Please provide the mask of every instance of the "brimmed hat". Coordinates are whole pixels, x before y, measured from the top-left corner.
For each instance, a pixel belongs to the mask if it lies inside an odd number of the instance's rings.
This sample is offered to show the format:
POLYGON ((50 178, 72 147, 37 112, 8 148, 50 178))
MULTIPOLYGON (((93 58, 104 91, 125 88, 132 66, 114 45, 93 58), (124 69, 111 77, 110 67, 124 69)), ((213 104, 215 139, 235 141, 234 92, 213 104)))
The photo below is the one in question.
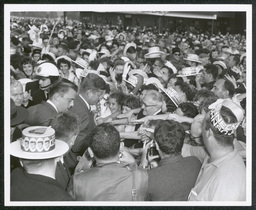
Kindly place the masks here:
POLYGON ((187 67, 182 69, 180 74, 176 75, 176 77, 184 77, 191 76, 195 76, 199 73, 197 73, 197 69, 194 67, 187 67))
POLYGON ((126 39, 126 35, 124 33, 120 33, 116 35, 116 39, 120 39, 118 38, 122 35, 124 38, 125 41, 126 39))
POLYGON ((199 59, 199 56, 195 54, 188 54, 187 58, 182 58, 185 60, 199 63, 201 64, 202 63, 199 59))
POLYGON ((223 69, 227 69, 227 68, 226 64, 222 61, 214 61, 213 63, 214 65, 218 65, 222 67, 223 69))
POLYGON ((10 154, 13 156, 24 159, 36 160, 53 158, 61 156, 66 153, 69 149, 69 147, 67 143, 63 141, 55 139, 55 131, 51 127, 39 126, 32 126, 34 127, 29 127, 25 129, 22 131, 23 137, 12 143, 11 142, 10 149, 10 154))
POLYGON ((92 34, 87 38, 90 39, 94 40, 99 39, 99 36, 97 36, 93 34, 92 34))
POLYGON ((148 79, 147 80, 145 83, 145 85, 153 84, 154 85, 159 89, 161 90, 164 89, 163 85, 161 83, 157 78, 152 77, 148 79))
POLYGON ((72 62, 74 63, 81 67, 83 68, 81 69, 87 69, 87 68, 89 64, 83 59, 79 57, 76 57, 78 58, 74 61, 73 59, 72 62))
POLYGON ((57 36, 61 39, 63 39, 67 33, 65 30, 62 29, 58 31, 58 35, 57 36), (63 33, 64 33, 64 36, 60 34, 63 33))
POLYGON ((154 47, 149 48, 149 52, 143 56, 146 58, 155 58, 162 57, 160 56, 166 54, 165 52, 161 51, 160 52, 160 48, 156 46, 154 47))
POLYGON ((123 55, 124 54, 125 57, 127 52, 127 51, 130 47, 134 47, 136 50, 136 44, 134 43, 129 43, 125 45, 124 51, 123 55))
POLYGON ((178 92, 174 89, 172 87, 168 87, 168 88, 165 89, 165 88, 160 89, 169 97, 176 107, 178 107, 181 102, 179 96, 178 92))
POLYGON ((55 60, 56 64, 58 61, 58 60, 63 59, 67 61, 71 64, 72 60, 71 58, 65 55, 64 55, 57 57, 55 60))
POLYGON ((148 78, 148 75, 146 73, 139 69, 135 69, 133 70, 132 70, 128 73, 129 77, 127 80, 125 78, 124 81, 130 84, 134 87, 136 87, 138 80, 136 76, 137 75, 139 75, 143 77, 144 79, 144 84, 148 78))
POLYGON ((52 63, 48 62, 44 62, 40 64, 36 67, 35 73, 35 77, 44 77, 55 76, 59 76, 59 71, 57 67, 57 66, 52 63))
POLYGON ((217 101, 209 106, 210 112, 210 118, 213 125, 215 127, 220 131, 218 132, 228 135, 230 135, 234 133, 244 118, 244 112, 242 108, 236 104, 231 100, 227 99, 218 99, 217 101), (236 123, 226 123, 221 114, 220 111, 223 106, 224 106, 230 110, 233 114, 236 117, 237 121, 236 123))
POLYGON ((174 65, 169 61, 166 61, 164 65, 165 66, 171 69, 172 69, 172 70, 175 75, 178 71, 174 65))
POLYGON ((100 57, 104 56, 105 57, 110 57, 111 56, 109 50, 102 48, 104 49, 100 49, 102 50, 97 53, 100 55, 100 57))
POLYGON ((28 112, 27 109, 24 108, 19 106, 16 106, 13 100, 11 98, 11 126, 14 126, 20 124, 26 120, 28 116, 28 112))

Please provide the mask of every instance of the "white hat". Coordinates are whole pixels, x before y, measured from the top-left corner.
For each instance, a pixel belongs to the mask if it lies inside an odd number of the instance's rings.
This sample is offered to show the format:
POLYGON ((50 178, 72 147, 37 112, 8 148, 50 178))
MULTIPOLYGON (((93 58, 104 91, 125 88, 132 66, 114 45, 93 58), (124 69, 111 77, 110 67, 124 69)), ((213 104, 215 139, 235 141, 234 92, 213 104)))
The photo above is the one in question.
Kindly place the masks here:
POLYGON ((223 52, 232 54, 232 52, 231 48, 226 48, 228 49, 224 49, 223 52))
POLYGON ((172 101, 177 108, 181 102, 179 96, 178 92, 170 86, 171 87, 169 87, 165 89, 166 88, 161 89, 172 101))
POLYGON ((161 83, 157 78, 152 77, 148 79, 147 80, 145 83, 145 85, 154 84, 157 88, 161 90, 164 89, 163 85, 161 83))
POLYGON ((105 40, 106 42, 111 41, 115 38, 112 36, 105 36, 105 40))
POLYGON ((34 40, 32 44, 29 44, 30 47, 33 47, 42 49, 44 46, 42 40, 42 39, 37 40, 39 41, 34 40))
POLYGON ((111 56, 109 50, 102 48, 100 52, 97 53, 101 56, 108 57, 110 57, 111 56))
POLYGON ((242 108, 236 104, 231 100, 227 99, 219 99, 208 107, 211 109, 210 113, 210 117, 211 121, 216 128, 222 133, 229 135, 233 134, 236 130, 237 128, 243 120, 244 118, 244 112, 242 108), (237 121, 236 123, 226 123, 221 115, 220 111, 222 107, 223 106, 224 106, 230 110, 234 115, 236 117, 237 121))
POLYGON ((199 73, 197 73, 197 69, 194 67, 187 67, 182 69, 180 74, 178 75, 175 76, 177 77, 184 77, 191 76, 195 76, 199 73))
POLYGON ((72 60, 72 62, 78 65, 84 69, 88 69, 87 68, 89 65, 85 60, 80 57, 77 57, 76 61, 72 60))
POLYGON ((176 74, 177 73, 177 69, 176 68, 170 61, 165 61, 167 62, 163 65, 166 66, 171 69, 172 69, 173 73, 176 74))
POLYGON ((55 61, 57 63, 59 59, 63 59, 68 61, 68 63, 69 61, 71 65, 72 59, 71 58, 65 55, 63 55, 58 57, 57 57, 55 61))
POLYGON ((226 64, 222 61, 214 61, 213 63, 214 65, 218 65, 222 67, 223 69, 227 69, 227 68, 226 64))
POLYGON ((159 50, 161 49, 157 46, 149 48, 149 52, 143 56, 146 58, 157 58, 161 56, 162 55, 167 54, 164 52, 159 50))
POLYGON ((51 127, 41 126, 34 126, 24 129, 22 132, 23 137, 14 142, 11 143, 10 148, 10 154, 14 156, 19 158, 26 159, 36 160, 53 158, 61 156, 66 153, 69 149, 69 147, 67 143, 63 141, 55 139, 55 131, 51 127))
POLYGON ((124 33, 120 33, 116 35, 116 39, 120 39, 118 38, 122 35, 124 38, 125 41, 126 39, 126 35, 124 33))
POLYGON ((124 81, 130 84, 134 87, 136 87, 138 81, 138 77, 137 79, 136 75, 139 75, 143 77, 145 82, 148 78, 148 75, 146 73, 139 69, 133 69, 135 70, 131 70, 128 74, 129 76, 128 80, 124 79, 124 81))
POLYGON ((49 62, 44 62, 40 64, 36 67, 35 74, 35 76, 47 77, 52 76, 59 76, 59 71, 57 67, 53 64, 49 62))
POLYGON ((195 54, 188 54, 187 58, 183 58, 184 60, 193 61, 191 62, 203 63, 199 60, 199 56, 195 54))
POLYGON ((129 43, 125 45, 124 52, 123 53, 125 57, 127 52, 127 51, 130 47, 134 47, 136 50, 136 44, 134 43, 129 43))
POLYGON ((98 36, 91 34, 93 35, 91 35, 87 38, 90 39, 95 40, 99 38, 98 36))
POLYGON ((80 54, 83 54, 85 52, 89 54, 89 56, 92 52, 92 49, 80 49, 80 54))

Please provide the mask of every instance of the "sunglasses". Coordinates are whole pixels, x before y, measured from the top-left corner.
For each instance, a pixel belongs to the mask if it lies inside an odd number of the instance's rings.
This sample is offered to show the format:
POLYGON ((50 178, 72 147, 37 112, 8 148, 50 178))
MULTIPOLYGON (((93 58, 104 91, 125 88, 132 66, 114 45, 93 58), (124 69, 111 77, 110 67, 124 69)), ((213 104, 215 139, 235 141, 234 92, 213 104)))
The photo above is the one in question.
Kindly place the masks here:
POLYGON ((178 53, 173 54, 176 56, 180 56, 180 54, 178 53))

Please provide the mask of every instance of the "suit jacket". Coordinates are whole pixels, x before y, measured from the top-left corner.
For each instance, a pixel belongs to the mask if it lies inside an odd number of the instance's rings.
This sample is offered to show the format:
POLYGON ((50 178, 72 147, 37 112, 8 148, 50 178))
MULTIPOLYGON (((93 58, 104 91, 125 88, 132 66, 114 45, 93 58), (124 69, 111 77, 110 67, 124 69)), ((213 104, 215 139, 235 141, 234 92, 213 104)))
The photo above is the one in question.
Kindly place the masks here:
POLYGON ((96 126, 94 120, 94 113, 90 111, 85 103, 82 98, 78 95, 75 99, 74 102, 74 106, 69 110, 72 112, 78 115, 80 119, 81 124, 79 133, 74 144, 69 152, 64 158, 65 163, 69 169, 71 174, 73 174, 76 166, 78 162, 77 158, 78 156, 82 156, 85 151, 89 146, 89 141, 88 137, 92 129, 96 126))
POLYGON ((51 122, 55 117, 58 114, 54 107, 50 104, 44 101, 43 101, 39 104, 28 108, 28 117, 25 123, 30 125, 33 126, 48 126, 52 123, 51 122))
POLYGON ((70 173, 69 173, 68 169, 66 169, 64 164, 60 161, 58 161, 57 164, 55 175, 55 177, 58 182, 63 188, 64 189, 66 190, 71 177, 70 173))
POLYGON ((12 172, 11 177, 11 201, 71 201, 73 200, 71 196, 66 192, 56 180, 46 176, 40 175, 30 174, 26 172, 23 168, 17 168, 12 172))
POLYGON ((156 201, 186 201, 191 190, 194 186, 201 167, 201 162, 195 156, 191 156, 183 158, 180 154, 179 156, 170 157, 162 159, 159 163, 159 166, 148 171, 149 175, 148 190, 147 195, 148 193, 147 200, 156 201))
POLYGON ((44 91, 39 88, 39 81, 37 80, 38 81, 33 81, 26 84, 26 88, 25 88, 27 92, 31 91, 31 96, 33 100, 29 100, 29 102, 27 108, 38 104, 42 102, 42 101, 46 101, 47 99, 45 95, 44 91))

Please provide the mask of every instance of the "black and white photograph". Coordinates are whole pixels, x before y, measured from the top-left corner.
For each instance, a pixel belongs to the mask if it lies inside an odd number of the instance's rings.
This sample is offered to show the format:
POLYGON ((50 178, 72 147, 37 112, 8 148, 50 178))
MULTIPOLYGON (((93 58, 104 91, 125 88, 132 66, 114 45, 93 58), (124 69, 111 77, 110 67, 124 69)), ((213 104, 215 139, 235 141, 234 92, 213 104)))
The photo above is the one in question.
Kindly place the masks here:
POLYGON ((11 206, 242 206, 252 206, 252 4, 200 4, 135 4, 4 4, 4 115, 4 206, 11 206))

